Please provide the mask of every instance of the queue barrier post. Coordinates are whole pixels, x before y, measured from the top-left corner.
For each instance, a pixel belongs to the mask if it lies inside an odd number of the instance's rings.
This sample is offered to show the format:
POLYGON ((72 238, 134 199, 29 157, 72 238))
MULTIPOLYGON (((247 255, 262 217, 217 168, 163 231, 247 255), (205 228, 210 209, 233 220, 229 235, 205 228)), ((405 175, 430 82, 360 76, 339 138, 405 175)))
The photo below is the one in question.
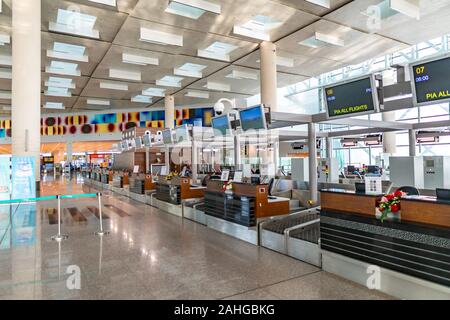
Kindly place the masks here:
POLYGON ((58 219, 58 234, 52 237, 51 239, 54 241, 60 242, 68 239, 68 235, 63 235, 61 232, 61 196, 59 195, 57 196, 56 196, 58 203, 57 211, 58 219))
POLYGON ((99 216, 99 220, 100 230, 94 234, 101 237, 108 235, 109 235, 110 232, 109 231, 105 231, 103 227, 103 220, 102 207, 102 203, 101 199, 102 193, 99 193, 97 194, 98 198, 98 204, 99 216))

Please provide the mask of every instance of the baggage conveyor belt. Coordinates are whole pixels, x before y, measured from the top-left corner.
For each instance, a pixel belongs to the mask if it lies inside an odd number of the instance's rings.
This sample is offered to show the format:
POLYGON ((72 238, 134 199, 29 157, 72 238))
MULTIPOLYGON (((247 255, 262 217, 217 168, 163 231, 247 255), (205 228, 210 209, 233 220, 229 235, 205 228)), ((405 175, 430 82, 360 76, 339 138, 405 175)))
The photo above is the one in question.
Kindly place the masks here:
POLYGON ((321 267, 320 238, 320 216, 319 212, 317 208, 307 210, 276 219, 271 219, 260 224, 260 242, 261 246, 290 256, 303 261, 321 267))

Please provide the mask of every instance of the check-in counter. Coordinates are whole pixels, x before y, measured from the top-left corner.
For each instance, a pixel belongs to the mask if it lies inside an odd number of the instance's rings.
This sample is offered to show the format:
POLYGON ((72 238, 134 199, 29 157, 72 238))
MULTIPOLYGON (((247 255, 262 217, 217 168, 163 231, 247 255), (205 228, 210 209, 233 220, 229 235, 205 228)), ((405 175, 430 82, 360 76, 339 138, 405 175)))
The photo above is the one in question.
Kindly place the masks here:
POLYGON ((167 202, 176 205, 180 205, 183 200, 191 199, 196 198, 203 198, 204 196, 205 187, 195 186, 191 186, 191 178, 185 178, 175 177, 170 180, 165 180, 165 177, 162 176, 156 184, 156 197, 158 200, 167 202))
POLYGON ((337 274, 364 285, 368 283, 368 270, 380 270, 378 280, 380 290, 398 297, 408 299, 420 298, 433 299, 450 299, 450 203, 445 203, 430 197, 407 197, 401 200, 401 210, 396 219, 381 221, 376 217, 376 208, 383 195, 369 195, 335 189, 321 190, 320 236, 323 270, 337 274))
POLYGON ((232 193, 227 193, 222 191, 223 181, 215 181, 213 180, 208 182, 207 189, 205 192, 205 202, 204 204, 205 214, 209 215, 248 227, 255 227, 258 219, 272 216, 285 215, 289 213, 289 198, 269 197, 268 193, 269 185, 256 185, 240 183, 234 183, 232 193))
POLYGON ((130 192, 142 195, 145 195, 147 191, 151 191, 156 190, 156 184, 154 183, 151 175, 145 175, 141 174, 139 175, 135 175, 129 178, 130 188, 130 192))

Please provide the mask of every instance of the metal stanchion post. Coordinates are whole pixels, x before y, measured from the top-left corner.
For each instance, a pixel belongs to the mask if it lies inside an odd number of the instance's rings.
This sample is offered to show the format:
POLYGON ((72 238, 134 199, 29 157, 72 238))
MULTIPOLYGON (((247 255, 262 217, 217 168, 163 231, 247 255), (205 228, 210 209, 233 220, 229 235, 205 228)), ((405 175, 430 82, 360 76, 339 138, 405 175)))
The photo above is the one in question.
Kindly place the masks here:
POLYGON ((59 195, 57 196, 58 206, 57 210, 58 218, 58 233, 57 235, 52 237, 51 239, 55 241, 62 242, 60 241, 66 240, 68 239, 68 235, 62 235, 61 232, 61 196, 59 195))
POLYGON ((104 236, 109 234, 109 231, 104 231, 103 226, 102 206, 101 198, 102 194, 100 193, 98 193, 98 208, 99 212, 100 230, 94 234, 100 236, 104 236))

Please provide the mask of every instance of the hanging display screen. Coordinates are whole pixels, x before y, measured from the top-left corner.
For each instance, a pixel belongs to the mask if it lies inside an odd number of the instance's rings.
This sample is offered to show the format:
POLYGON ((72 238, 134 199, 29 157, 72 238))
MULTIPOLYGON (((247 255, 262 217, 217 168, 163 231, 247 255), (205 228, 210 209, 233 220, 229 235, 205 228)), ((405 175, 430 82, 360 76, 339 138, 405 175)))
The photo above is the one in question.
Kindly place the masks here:
POLYGON ((424 105, 441 102, 450 101, 450 57, 433 60, 428 60, 419 64, 411 65, 413 78, 411 82, 414 101, 416 106, 424 105))
POLYGON ((166 145, 172 145, 173 143, 173 136, 172 131, 171 129, 167 129, 162 132, 163 139, 163 143, 166 145))
POLYGON ((264 110, 262 105, 258 105, 260 106, 253 107, 246 109, 240 111, 240 117, 241 127, 244 132, 250 130, 266 130, 267 128, 264 110))
POLYGON ((378 111, 378 104, 377 91, 373 76, 368 76, 363 78, 331 86, 324 87, 325 100, 326 104, 328 118, 356 116, 372 113, 378 111))
POLYGON ((152 146, 151 141, 151 135, 149 134, 145 134, 142 138, 143 142, 145 147, 149 147, 150 148, 152 146))
POLYGON ((212 119, 212 126, 214 130, 214 134, 217 135, 223 135, 221 136, 231 135, 232 131, 230 120, 228 115, 222 115, 224 116, 219 116, 212 119))
POLYGON ((186 124, 182 126, 178 127, 175 129, 176 137, 176 141, 177 143, 190 142, 189 130, 186 124))

